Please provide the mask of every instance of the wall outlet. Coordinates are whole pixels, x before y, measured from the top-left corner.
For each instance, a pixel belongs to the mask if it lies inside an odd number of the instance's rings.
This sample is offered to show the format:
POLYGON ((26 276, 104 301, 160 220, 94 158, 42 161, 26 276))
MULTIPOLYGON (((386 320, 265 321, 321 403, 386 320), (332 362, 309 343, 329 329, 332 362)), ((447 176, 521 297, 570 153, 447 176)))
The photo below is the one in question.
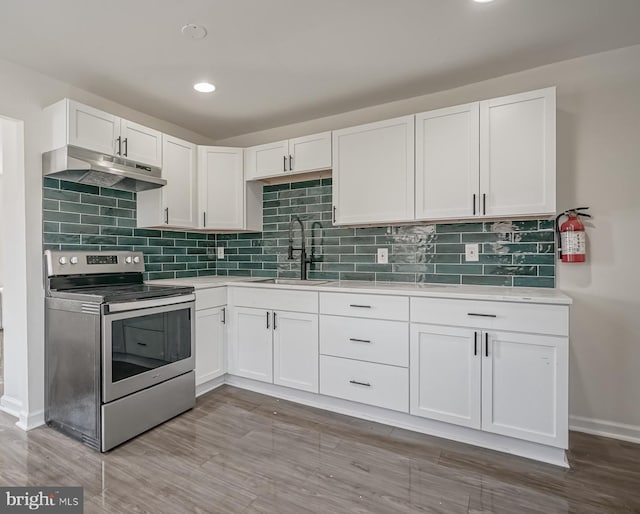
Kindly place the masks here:
POLYGON ((479 261, 479 244, 475 243, 473 244, 465 244, 465 262, 475 262, 479 261))
POLYGON ((377 251, 377 263, 380 264, 387 264, 388 262, 388 248, 378 248, 377 251))
POLYGON ((225 247, 220 246, 218 247, 217 248, 217 258, 219 259, 223 259, 225 255, 224 248, 225 247))

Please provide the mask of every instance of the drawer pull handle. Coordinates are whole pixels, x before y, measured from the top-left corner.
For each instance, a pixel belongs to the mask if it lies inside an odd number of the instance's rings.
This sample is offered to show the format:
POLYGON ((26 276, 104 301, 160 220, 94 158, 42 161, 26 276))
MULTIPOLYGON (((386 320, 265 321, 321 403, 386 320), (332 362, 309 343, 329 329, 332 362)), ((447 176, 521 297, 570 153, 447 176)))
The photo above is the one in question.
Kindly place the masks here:
POLYGON ((371 340, 362 339, 356 338, 350 338, 349 340, 353 342, 367 343, 370 344, 371 342, 371 340))
POLYGON ((371 308, 371 306, 369 305, 351 304, 350 303, 350 307, 357 308, 371 308))
POLYGON ((147 346, 147 343, 138 342, 135 344, 142 346, 147 346))
POLYGON ((485 317, 491 318, 495 318, 498 316, 494 314, 472 313, 467 313, 468 316, 485 317))
POLYGON ((358 380, 350 380, 349 382, 352 384, 359 385, 367 387, 371 387, 371 384, 366 382, 356 381, 358 380))

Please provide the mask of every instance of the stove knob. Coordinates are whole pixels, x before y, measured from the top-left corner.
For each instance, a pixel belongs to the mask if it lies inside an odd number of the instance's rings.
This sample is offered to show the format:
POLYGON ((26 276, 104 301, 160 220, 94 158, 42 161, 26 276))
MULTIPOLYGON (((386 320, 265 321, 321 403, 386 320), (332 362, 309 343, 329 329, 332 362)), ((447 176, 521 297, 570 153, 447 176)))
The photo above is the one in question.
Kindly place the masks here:
POLYGON ((139 256, 135 256, 133 259, 133 262, 136 264, 140 263, 140 258, 139 256))
POLYGON ((73 255, 70 259, 70 263, 73 265, 77 264, 78 262, 78 257, 74 256, 73 255))
POLYGON ((127 264, 131 264, 133 261, 133 260, 131 256, 127 256, 125 259, 125 263, 127 264))
POLYGON ((67 258, 63 256, 59 258, 59 262, 62 266, 63 265, 67 264, 67 258))

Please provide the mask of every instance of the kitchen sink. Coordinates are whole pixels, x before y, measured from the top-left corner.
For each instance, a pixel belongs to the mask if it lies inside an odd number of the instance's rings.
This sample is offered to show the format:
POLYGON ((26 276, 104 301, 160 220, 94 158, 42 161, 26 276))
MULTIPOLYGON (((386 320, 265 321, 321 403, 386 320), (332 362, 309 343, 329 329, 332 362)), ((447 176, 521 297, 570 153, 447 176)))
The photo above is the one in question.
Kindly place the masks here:
POLYGON ((293 285, 297 286, 300 285, 313 286, 321 284, 325 284, 331 281, 326 280, 307 280, 295 279, 279 278, 274 279, 268 279, 259 281, 259 283, 263 283, 285 285, 293 285))

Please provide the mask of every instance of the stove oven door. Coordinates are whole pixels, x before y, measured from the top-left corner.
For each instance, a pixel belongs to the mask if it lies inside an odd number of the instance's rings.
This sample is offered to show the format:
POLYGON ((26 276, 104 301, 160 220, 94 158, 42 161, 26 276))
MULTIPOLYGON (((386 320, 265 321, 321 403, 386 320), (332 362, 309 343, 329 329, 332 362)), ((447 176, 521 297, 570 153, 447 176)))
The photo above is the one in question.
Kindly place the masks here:
POLYGON ((144 300, 133 302, 108 304, 107 313, 103 316, 102 381, 102 401, 106 403, 136 392, 188 372, 194 369, 195 304, 193 294, 179 297, 144 300))

